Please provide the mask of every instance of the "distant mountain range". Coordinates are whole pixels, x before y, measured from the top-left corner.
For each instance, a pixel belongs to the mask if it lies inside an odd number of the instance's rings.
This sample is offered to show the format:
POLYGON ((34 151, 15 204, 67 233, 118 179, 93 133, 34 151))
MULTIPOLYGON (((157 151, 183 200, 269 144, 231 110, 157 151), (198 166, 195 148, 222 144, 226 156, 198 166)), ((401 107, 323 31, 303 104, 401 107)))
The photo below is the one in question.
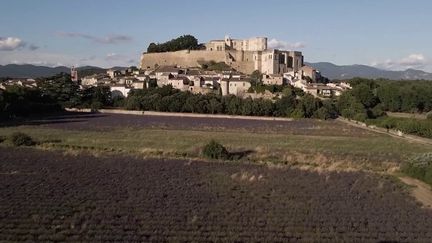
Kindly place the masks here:
MULTIPOLYGON (((7 65, 0 65, 0 77, 23 78, 32 78, 52 76, 62 72, 66 73, 70 73, 70 68, 63 66, 53 67, 39 66, 28 64, 24 64, 20 65, 16 64, 9 64, 7 65)), ((101 73, 106 72, 106 69, 98 67, 90 66, 84 66, 82 67, 78 67, 77 69, 79 76, 90 75, 96 73, 101 73)))
MULTIPOLYGON (((305 63, 319 70, 322 75, 330 79, 349 79, 355 77, 374 78, 380 78, 396 80, 432 80, 432 73, 425 72, 420 70, 410 69, 403 71, 392 71, 384 70, 365 65, 343 65, 341 66, 326 62, 320 62, 316 63, 305 63)), ((31 78, 51 76, 61 72, 70 73, 70 68, 64 66, 54 67, 38 66, 27 64, 20 65, 16 64, 9 64, 7 65, 0 65, 0 77, 27 78, 31 78)), ((80 77, 93 74, 105 72, 107 69, 91 66, 78 67, 78 73, 80 77)), ((113 67, 116 69, 124 69, 124 67, 113 67)))
POLYGON ((410 69, 403 71, 394 71, 384 70, 369 66, 365 65, 341 65, 341 66, 326 62, 320 62, 316 63, 305 63, 319 70, 322 75, 332 80, 335 79, 349 79, 355 77, 371 78, 372 79, 381 78, 395 80, 432 80, 432 73, 425 72, 420 70, 410 69))

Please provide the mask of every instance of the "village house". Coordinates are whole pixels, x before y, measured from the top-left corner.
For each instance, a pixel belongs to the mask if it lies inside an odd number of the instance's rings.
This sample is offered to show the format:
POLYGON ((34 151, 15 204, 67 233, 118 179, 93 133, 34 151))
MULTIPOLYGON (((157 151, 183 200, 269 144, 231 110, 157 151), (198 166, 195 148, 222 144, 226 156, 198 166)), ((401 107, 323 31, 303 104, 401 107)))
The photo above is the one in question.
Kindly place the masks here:
POLYGON ((121 72, 122 71, 112 69, 108 69, 110 70, 107 70, 107 75, 112 79, 113 79, 117 77, 122 75, 121 72))
POLYGON ((173 88, 185 91, 189 90, 190 82, 191 82, 186 76, 180 75, 179 76, 175 76, 169 77, 169 78, 166 85, 171 85, 173 88))
POLYGON ((315 82, 321 77, 318 71, 314 68, 306 65, 301 68, 301 74, 302 78, 308 77, 312 82, 315 82))
POLYGON ((28 88, 37 87, 37 83, 35 79, 25 78, 16 78, 14 79, 10 79, 0 83, 0 89, 6 89, 6 87, 10 86, 14 86, 14 85, 26 87, 28 88))
POLYGON ((247 92, 251 86, 251 83, 249 78, 223 78, 220 82, 220 84, 222 95, 231 95, 241 96, 247 92))
POLYGON ((86 86, 96 86, 99 80, 100 81, 104 79, 109 78, 109 76, 105 74, 95 74, 93 75, 87 76, 81 79, 81 85, 86 86))
POLYGON ((262 78, 262 81, 264 85, 283 85, 284 83, 284 79, 282 75, 275 74, 277 75, 271 74, 264 74, 262 78))

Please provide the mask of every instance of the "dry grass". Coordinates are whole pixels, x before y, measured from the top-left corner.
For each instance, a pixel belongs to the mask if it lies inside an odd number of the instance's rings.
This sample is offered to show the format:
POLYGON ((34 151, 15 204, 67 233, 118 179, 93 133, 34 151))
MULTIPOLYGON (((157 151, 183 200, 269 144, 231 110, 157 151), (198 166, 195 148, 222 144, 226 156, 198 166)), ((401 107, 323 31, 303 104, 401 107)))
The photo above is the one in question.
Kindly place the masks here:
POLYGON ((0 136, 7 136, 16 131, 27 133, 43 143, 38 146, 42 149, 61 149, 70 154, 77 154, 77 151, 90 153, 96 156, 101 156, 113 153, 122 153, 145 157, 178 158, 200 158, 200 150, 209 140, 213 139, 221 143, 231 151, 244 151, 249 150, 253 152, 243 159, 252 162, 278 164, 284 166, 294 166, 306 168, 322 168, 334 170, 364 169, 378 171, 393 171, 405 157, 415 153, 422 153, 432 150, 432 146, 412 143, 385 135, 374 134, 370 136, 354 134, 348 137, 349 132, 345 132, 343 136, 331 135, 318 135, 325 125, 316 125, 310 135, 306 134, 299 135, 279 133, 251 133, 242 129, 228 131, 224 130, 217 131, 213 130, 184 130, 153 128, 134 129, 128 128, 114 129, 110 131, 92 131, 66 130, 33 126, 24 126, 0 128, 0 136))

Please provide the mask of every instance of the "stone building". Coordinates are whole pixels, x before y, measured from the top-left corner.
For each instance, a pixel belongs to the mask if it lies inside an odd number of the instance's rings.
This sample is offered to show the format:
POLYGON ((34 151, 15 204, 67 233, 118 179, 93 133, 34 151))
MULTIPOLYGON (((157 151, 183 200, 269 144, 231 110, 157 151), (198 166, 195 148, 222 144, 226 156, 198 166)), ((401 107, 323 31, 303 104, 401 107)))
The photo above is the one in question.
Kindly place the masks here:
POLYGON ((283 85, 284 83, 284 79, 282 75, 275 74, 277 75, 271 74, 264 74, 262 78, 262 81, 264 85, 283 85))
POLYGON ((213 50, 218 51, 232 50, 245 51, 263 51, 267 49, 267 38, 265 37, 257 37, 244 40, 236 39, 231 39, 228 35, 227 37, 226 35, 224 40, 212 40, 209 42, 205 44, 206 48, 206 50, 213 51, 213 50))
POLYGON ((232 39, 227 37, 223 40, 213 40, 205 44, 206 50, 184 50, 175 52, 153 53, 143 53, 141 60, 141 69, 150 69, 159 66, 177 66, 183 68, 199 67, 203 63, 211 61, 219 62, 223 62, 242 73, 249 74, 256 70, 266 74, 281 74, 292 71, 297 72, 303 67, 303 57, 301 52, 295 51, 272 49, 268 49, 266 37, 258 37, 245 40, 232 39))
POLYGON ((243 96, 248 91, 251 86, 251 84, 250 79, 246 78, 223 78, 220 82, 220 86, 222 95, 230 95, 243 96))

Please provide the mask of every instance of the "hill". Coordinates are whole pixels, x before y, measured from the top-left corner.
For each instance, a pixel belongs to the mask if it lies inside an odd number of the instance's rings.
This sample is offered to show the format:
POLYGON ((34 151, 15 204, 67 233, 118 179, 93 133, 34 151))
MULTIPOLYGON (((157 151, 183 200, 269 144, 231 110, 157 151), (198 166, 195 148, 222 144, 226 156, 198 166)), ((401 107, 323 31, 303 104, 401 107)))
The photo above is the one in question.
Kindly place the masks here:
MULTIPOLYGON (((53 67, 39 66, 28 64, 24 64, 20 65, 16 64, 9 64, 7 65, 0 65, 0 77, 25 78, 33 78, 51 76, 62 72, 66 73, 70 73, 70 68, 63 66, 53 67)), ((106 72, 106 69, 98 67, 90 66, 77 67, 78 73, 80 77, 97 73, 101 73, 106 72)))
POLYGON ((395 80, 432 80, 432 73, 428 73, 420 70, 410 69, 403 71, 396 71, 384 70, 369 66, 365 65, 337 65, 327 62, 320 62, 316 63, 305 63, 319 70, 322 75, 330 79, 349 79, 355 77, 371 78, 374 79, 381 78, 395 80))
MULTIPOLYGON (((404 71, 394 71, 384 70, 365 65, 337 65, 327 62, 320 62, 316 63, 305 63, 319 70, 322 74, 322 75, 331 79, 349 79, 355 77, 359 77, 375 79, 380 78, 395 80, 432 80, 432 73, 425 72, 420 70, 412 69, 408 69, 404 71)), ((0 77, 25 78, 33 78, 51 76, 61 72, 70 73, 70 68, 63 66, 53 67, 39 66, 28 64, 24 64, 20 65, 16 64, 10 64, 6 65, 0 65, 0 77)), ((93 66, 83 66, 77 68, 79 76, 81 77, 93 74, 106 72, 107 69, 93 66)), ((115 69, 125 69, 125 67, 112 67, 115 69)))

